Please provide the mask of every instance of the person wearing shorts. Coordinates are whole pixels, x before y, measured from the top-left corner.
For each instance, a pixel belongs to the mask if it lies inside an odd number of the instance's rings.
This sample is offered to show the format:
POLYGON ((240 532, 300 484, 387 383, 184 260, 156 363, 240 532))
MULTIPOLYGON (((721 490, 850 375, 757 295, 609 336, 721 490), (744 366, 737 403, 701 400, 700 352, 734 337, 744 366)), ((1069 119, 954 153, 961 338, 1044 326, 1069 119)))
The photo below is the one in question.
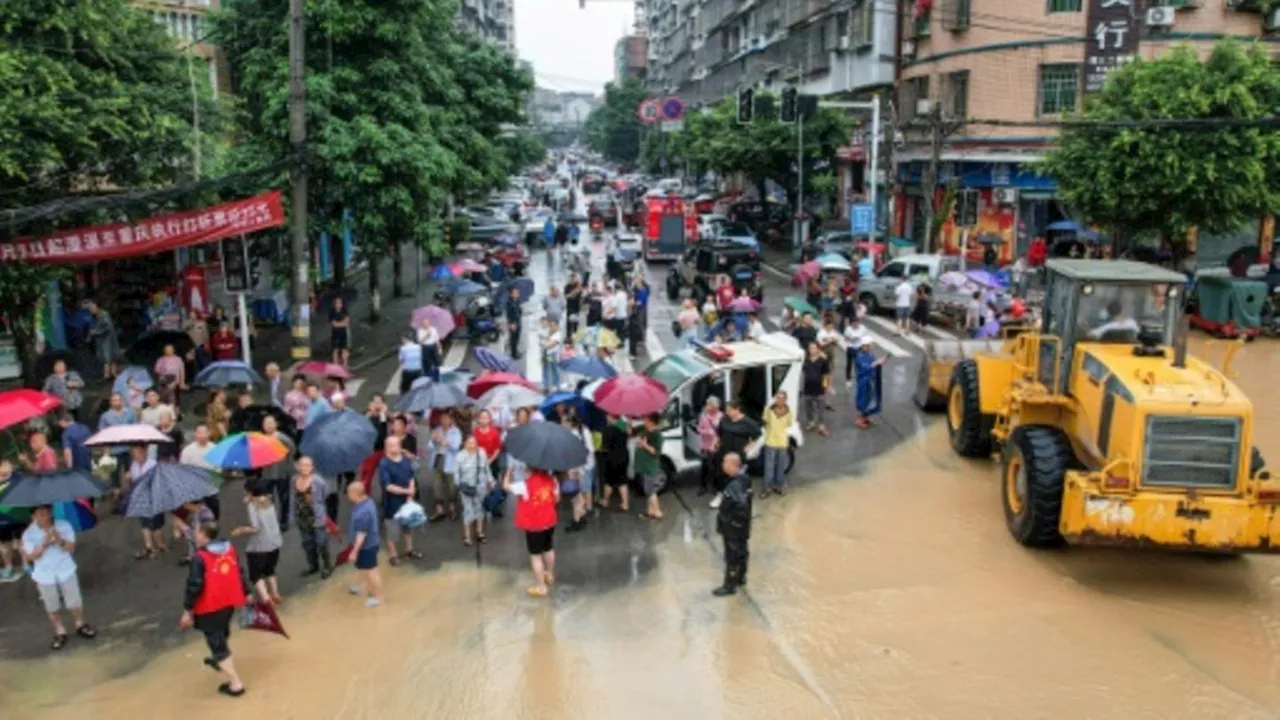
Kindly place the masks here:
POLYGON ((901 335, 907 332, 910 315, 916 292, 914 287, 908 279, 904 277, 900 283, 894 288, 895 304, 895 318, 897 322, 897 334, 901 335))
POLYGON ((377 507, 368 495, 363 483, 354 482, 347 485, 347 496, 352 505, 350 520, 350 547, 354 555, 354 564, 361 577, 361 584, 351 586, 350 591, 354 595, 366 594, 366 607, 377 608, 384 600, 381 579, 377 570, 378 562, 377 554, 381 540, 377 507))
POLYGON ((273 481, 246 482, 246 504, 249 524, 232 530, 232 536, 246 535, 250 536, 245 548, 249 581, 256 590, 261 602, 279 604, 284 601, 279 592, 276 574, 280 551, 283 543, 282 531, 273 499, 273 481))
POLYGON ((180 628, 186 629, 194 627, 204 635, 210 654, 203 662, 207 666, 224 674, 228 680, 219 686, 218 691, 230 697, 238 697, 244 694, 245 687, 233 664, 229 641, 232 620, 237 609, 241 607, 251 598, 252 590, 248 577, 234 547, 229 541, 220 539, 217 522, 205 522, 195 526, 194 535, 197 549, 190 565, 184 593, 184 612, 180 621, 180 628))
POLYGON ((658 430, 662 417, 656 413, 645 416, 642 427, 636 434, 636 447, 634 465, 635 472, 641 479, 643 491, 646 497, 646 510, 638 516, 642 519, 659 520, 663 517, 658 494, 664 477, 661 465, 661 456, 663 440, 662 432, 658 430))
MULTIPOLYGON (((549 586, 554 585, 554 532, 558 521, 556 508, 559 501, 559 484, 548 472, 532 468, 524 479, 522 491, 518 492, 514 518, 516 527, 525 532, 526 547, 530 557, 530 564, 536 583, 527 589, 528 594, 535 597, 546 597, 549 593, 549 586)), ((504 488, 509 492, 514 490, 510 473, 504 480, 504 488)))
POLYGON ((73 555, 75 548, 75 531, 69 522, 53 518, 51 506, 41 506, 34 509, 31 523, 20 537, 23 553, 32 565, 31 575, 55 634, 50 649, 59 650, 67 643, 68 635, 60 613, 65 609, 73 616, 77 636, 92 640, 98 633, 84 620, 82 599, 78 581, 77 568, 73 555))
POLYGON ((421 559, 424 555, 413 547, 413 530, 405 527, 396 519, 396 515, 404 505, 416 495, 416 486, 414 461, 403 451, 400 438, 393 435, 385 440, 385 456, 378 462, 377 475, 382 492, 383 508, 383 518, 390 564, 397 567, 402 561, 397 546, 408 559, 421 559))
POLYGON ((349 335, 350 318, 343 299, 340 295, 333 299, 330 317, 332 362, 345 366, 349 363, 350 350, 349 335))

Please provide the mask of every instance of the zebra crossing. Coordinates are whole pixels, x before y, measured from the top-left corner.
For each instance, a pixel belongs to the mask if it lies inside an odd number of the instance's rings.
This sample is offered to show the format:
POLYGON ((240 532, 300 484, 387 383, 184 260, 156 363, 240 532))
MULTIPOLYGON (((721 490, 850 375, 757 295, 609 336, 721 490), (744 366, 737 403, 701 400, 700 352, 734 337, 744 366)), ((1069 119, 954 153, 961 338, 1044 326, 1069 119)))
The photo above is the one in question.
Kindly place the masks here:
MULTIPOLYGON (((535 280, 535 294, 525 305, 521 340, 522 354, 519 363, 524 376, 537 383, 541 383, 543 359, 537 344, 537 329, 543 313, 543 300, 552 284, 564 286, 568 273, 563 262, 555 255, 540 250, 533 252, 526 275, 535 280)), ((662 269, 643 268, 652 290, 650 297, 649 324, 637 360, 632 361, 625 347, 613 356, 613 364, 620 373, 635 372, 679 349, 681 344, 669 327, 680 308, 665 298, 662 269)), ((928 341, 962 339, 960 335, 944 328, 926 327, 919 332, 899 333, 893 319, 877 316, 866 316, 862 327, 870 337, 876 349, 893 361, 906 361, 923 355, 928 341)), ((458 339, 450 343, 443 361, 443 366, 479 369, 472 352, 472 340, 458 339)), ((604 277, 604 242, 594 242, 592 246, 592 279, 604 277)), ((398 368, 386 385, 385 396, 399 396, 400 374, 398 368)), ((761 319, 768 331, 780 330, 780 318, 762 315, 761 319)), ((507 341, 505 333, 493 347, 505 352, 507 341)), ((579 378, 562 374, 562 384, 571 385, 579 378)), ((780 294, 783 290, 775 286, 768 289, 780 294)))

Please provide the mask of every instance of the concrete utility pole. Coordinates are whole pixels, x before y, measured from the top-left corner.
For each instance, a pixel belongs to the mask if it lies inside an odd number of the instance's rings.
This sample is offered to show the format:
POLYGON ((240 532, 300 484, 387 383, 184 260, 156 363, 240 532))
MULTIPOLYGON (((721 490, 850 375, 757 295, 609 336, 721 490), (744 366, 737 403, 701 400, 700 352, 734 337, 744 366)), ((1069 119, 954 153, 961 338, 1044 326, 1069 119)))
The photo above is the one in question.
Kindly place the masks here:
POLYGON ((820 103, 821 107, 842 109, 869 110, 872 114, 872 122, 867 174, 869 178, 868 183, 868 198, 870 202, 872 215, 872 227, 871 240, 875 240, 878 233, 879 223, 878 214, 878 177, 882 123, 880 94, 874 94, 870 101, 849 102, 841 101, 825 101, 820 103))
POLYGON ((289 0, 289 133, 292 152, 291 183, 291 253, 295 270, 292 286, 292 300, 293 308, 291 357, 298 362, 311 357, 310 258, 308 236, 308 199, 306 153, 307 134, 305 116, 305 39, 304 0, 289 0))

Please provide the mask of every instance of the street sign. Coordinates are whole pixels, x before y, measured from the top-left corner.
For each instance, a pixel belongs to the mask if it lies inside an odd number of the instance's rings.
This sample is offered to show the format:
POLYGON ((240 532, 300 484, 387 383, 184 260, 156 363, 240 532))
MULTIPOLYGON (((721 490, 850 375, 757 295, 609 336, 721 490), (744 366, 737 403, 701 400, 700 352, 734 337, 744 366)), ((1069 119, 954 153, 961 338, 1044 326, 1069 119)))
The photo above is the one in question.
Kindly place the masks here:
POLYGON ((677 132, 683 129, 683 120, 675 120, 673 121, 663 121, 660 126, 662 132, 677 132))
POLYGON ((250 288, 250 272, 248 260, 247 245, 244 236, 224 238, 221 242, 221 255, 225 290, 229 293, 244 293, 250 288))
POLYGON ((684 104, 678 97, 670 96, 665 99, 661 106, 662 116, 669 121, 677 121, 681 120, 685 112, 685 108, 684 104))
POLYGON ((851 228, 852 235, 872 235, 874 228, 874 217, 873 206, 868 203, 853 203, 850 208, 851 228))
POLYGON ((641 122, 648 124, 652 124, 656 122, 661 118, 662 110, 657 100, 653 98, 647 98, 640 103, 637 111, 637 115, 641 122))

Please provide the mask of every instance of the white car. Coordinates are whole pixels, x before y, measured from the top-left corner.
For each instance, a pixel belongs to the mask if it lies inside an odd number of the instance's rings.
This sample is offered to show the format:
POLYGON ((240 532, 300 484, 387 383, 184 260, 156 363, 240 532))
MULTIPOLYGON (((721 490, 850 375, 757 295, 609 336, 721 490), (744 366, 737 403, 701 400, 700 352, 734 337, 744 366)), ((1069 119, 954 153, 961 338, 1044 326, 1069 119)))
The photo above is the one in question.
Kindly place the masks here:
POLYGON ((544 236, 546 220, 551 217, 554 221, 554 213, 546 209, 532 210, 527 216, 523 228, 523 238, 527 244, 532 245, 541 241, 544 236))
MULTIPOLYGON (((795 448, 803 447, 804 441, 798 414, 798 403, 804 354, 795 339, 785 333, 770 333, 759 340, 731 343, 719 347, 731 353, 727 359, 717 359, 698 349, 680 350, 650 364, 643 372, 669 389, 670 399, 662 414, 660 429, 663 433, 662 464, 669 486, 678 474, 699 468, 701 460, 697 421, 709 395, 720 398, 722 406, 730 400, 738 399, 747 415, 759 421, 766 406, 772 403, 772 397, 779 390, 786 391, 790 413, 796 420, 787 432, 791 443, 785 468, 788 473, 794 464, 795 448)), ((583 388, 582 396, 590 401, 601 380, 583 388)), ((763 433, 753 444, 753 450, 759 450, 763 437, 763 433)), ((749 452, 749 460, 759 456, 754 452, 749 452)))
POLYGON ((727 217, 722 214, 715 213, 699 215, 698 225, 699 237, 704 238, 708 238, 715 237, 718 233, 718 227, 729 222, 727 217))

